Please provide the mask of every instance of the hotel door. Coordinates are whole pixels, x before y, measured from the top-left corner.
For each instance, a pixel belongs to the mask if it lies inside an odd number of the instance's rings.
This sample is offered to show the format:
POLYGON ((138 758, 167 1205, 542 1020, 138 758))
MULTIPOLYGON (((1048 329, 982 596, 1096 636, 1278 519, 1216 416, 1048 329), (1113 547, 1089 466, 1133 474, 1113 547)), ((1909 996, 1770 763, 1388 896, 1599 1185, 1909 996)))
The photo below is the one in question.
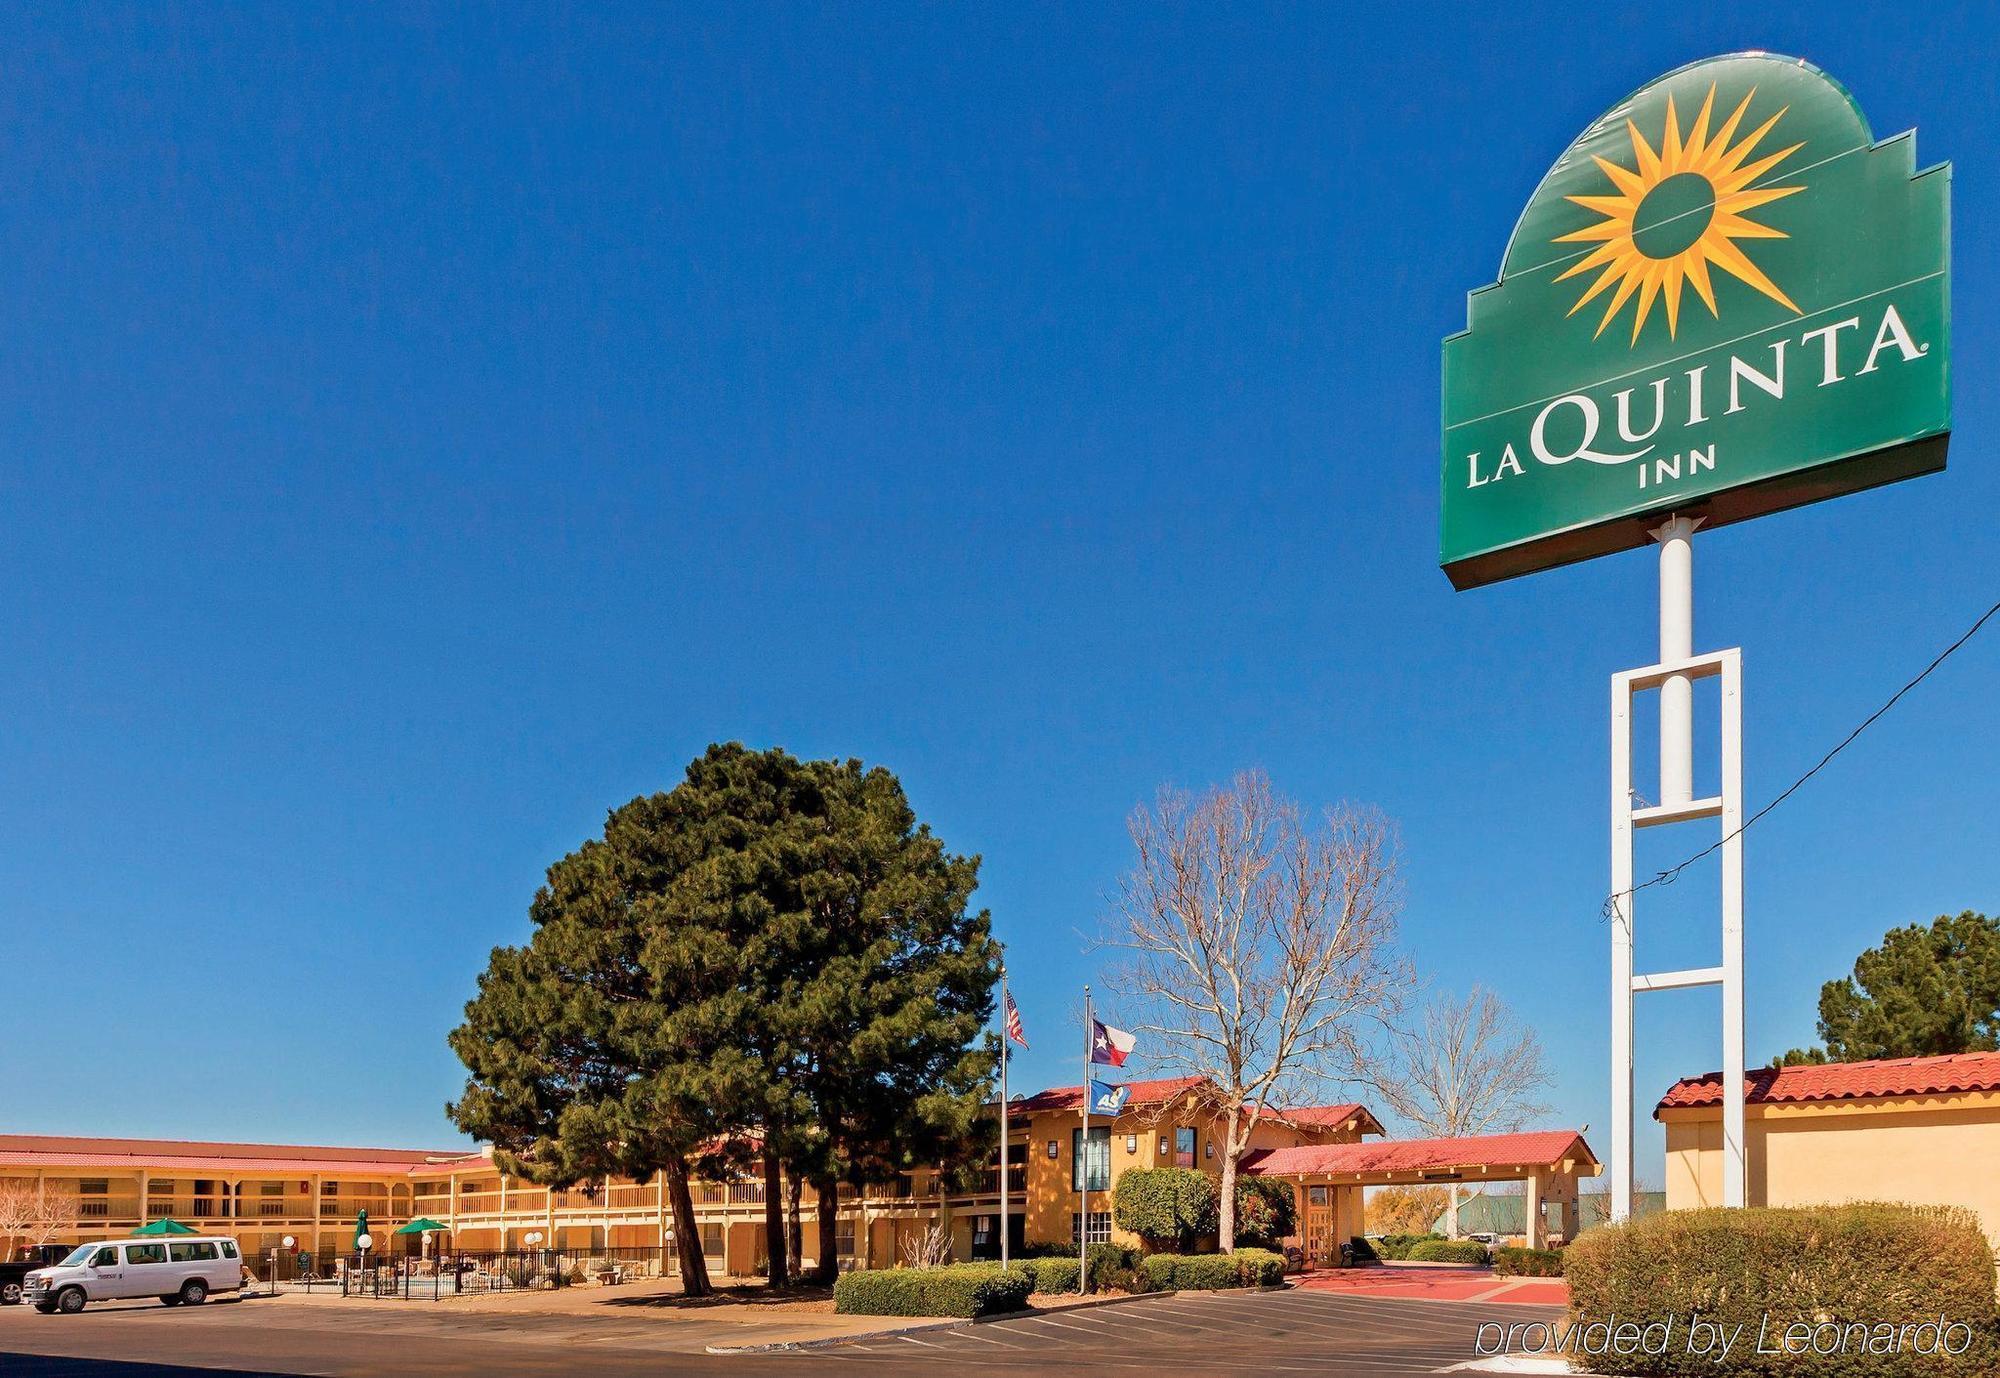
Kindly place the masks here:
POLYGON ((1306 1205, 1303 1235, 1307 1267, 1327 1267, 1337 1265, 1340 1257, 1339 1240, 1335 1237, 1335 1209, 1332 1190, 1326 1186, 1309 1186, 1306 1190, 1306 1205))

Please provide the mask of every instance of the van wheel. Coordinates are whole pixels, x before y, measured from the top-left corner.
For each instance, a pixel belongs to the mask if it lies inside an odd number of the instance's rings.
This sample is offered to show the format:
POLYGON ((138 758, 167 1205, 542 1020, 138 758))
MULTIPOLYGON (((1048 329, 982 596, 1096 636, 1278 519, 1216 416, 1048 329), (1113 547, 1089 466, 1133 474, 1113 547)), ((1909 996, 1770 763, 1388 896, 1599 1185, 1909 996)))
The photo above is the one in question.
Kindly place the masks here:
POLYGON ((22 1298, 22 1288, 19 1282, 0 1283, 0 1305, 18 1305, 22 1298))
POLYGON ((82 1311, 86 1303, 86 1296, 83 1290, 77 1287, 69 1287, 63 1289, 55 1299, 55 1309, 64 1314, 76 1314, 82 1311))
POLYGON ((202 1305, 207 1299, 209 1290, 205 1282, 198 1279, 191 1279, 184 1284, 178 1295, 178 1300, 188 1305, 202 1305))

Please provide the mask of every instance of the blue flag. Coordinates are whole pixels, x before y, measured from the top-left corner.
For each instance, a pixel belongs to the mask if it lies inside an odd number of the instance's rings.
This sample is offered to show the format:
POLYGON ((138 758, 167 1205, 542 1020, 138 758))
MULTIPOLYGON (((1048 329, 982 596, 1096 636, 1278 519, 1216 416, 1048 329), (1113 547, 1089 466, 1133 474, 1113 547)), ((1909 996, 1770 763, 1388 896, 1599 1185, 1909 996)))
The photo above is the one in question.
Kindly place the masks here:
POLYGON ((1113 1084, 1092 1080, 1089 1084, 1089 1104, 1088 1113, 1096 1115, 1116 1116, 1124 1109, 1130 1090, 1126 1085, 1113 1084))

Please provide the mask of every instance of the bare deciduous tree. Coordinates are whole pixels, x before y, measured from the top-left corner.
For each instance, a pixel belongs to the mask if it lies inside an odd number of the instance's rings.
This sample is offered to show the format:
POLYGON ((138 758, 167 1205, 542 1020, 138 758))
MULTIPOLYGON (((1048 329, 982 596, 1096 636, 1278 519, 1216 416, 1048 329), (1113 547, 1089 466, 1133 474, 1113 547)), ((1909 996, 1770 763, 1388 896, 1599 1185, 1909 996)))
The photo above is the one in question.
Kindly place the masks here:
POLYGON ((953 1253, 951 1234, 948 1225, 931 1225, 923 1231, 904 1240, 903 1245, 904 1266, 914 1269, 942 1268, 951 1262, 953 1253))
POLYGON ((80 1214, 80 1203, 75 1191, 52 1184, 28 1179, 0 1179, 0 1245, 0 1257, 11 1257, 14 1250, 29 1249, 51 1242, 59 1236, 74 1230, 80 1214))
MULTIPOLYGON (((1427 1002, 1413 1026, 1396 1032, 1393 1074, 1375 1083, 1395 1114, 1433 1137, 1460 1137, 1513 1130, 1549 1109, 1537 1097, 1550 1082, 1538 1038, 1493 993, 1476 986, 1464 1000, 1445 993, 1427 1002)), ((1450 1237, 1458 1237, 1459 1184, 1452 1183, 1447 1218, 1450 1237)))
POLYGON ((1374 1188, 1365 1200, 1365 1221, 1367 1232, 1373 1234, 1427 1234, 1439 1216, 1445 1212, 1449 1203, 1449 1195, 1444 1188, 1436 1186, 1413 1185, 1374 1188))
POLYGON ((1373 1036, 1395 1013, 1411 978, 1393 946, 1401 896, 1394 829, 1377 811, 1341 806, 1315 820, 1274 790, 1262 772, 1246 772, 1225 787, 1196 794, 1170 788, 1130 818, 1137 863, 1121 884, 1109 925, 1108 944, 1127 953, 1111 982, 1134 1009, 1138 1028, 1155 1036, 1146 1060, 1167 1072, 1202 1077, 1214 1087, 1223 1126, 1219 1243, 1226 1252, 1234 1246, 1237 1167, 1259 1122, 1272 1111, 1302 1101, 1329 1083, 1361 1080, 1373 1036))

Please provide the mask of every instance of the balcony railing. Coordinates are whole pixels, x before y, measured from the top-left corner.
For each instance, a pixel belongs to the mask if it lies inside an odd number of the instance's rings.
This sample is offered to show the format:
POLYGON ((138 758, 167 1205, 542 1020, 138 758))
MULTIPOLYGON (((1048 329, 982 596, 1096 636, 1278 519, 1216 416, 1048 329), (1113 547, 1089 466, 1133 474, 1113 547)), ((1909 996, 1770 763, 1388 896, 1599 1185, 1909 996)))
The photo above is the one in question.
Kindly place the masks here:
MULTIPOLYGON (((964 1169, 954 1173, 950 1179, 950 1191, 956 1195, 997 1195, 1000 1190, 1000 1171, 997 1166, 981 1169, 964 1169)), ((1026 1166, 1017 1164, 1010 1169, 1007 1184, 1009 1193, 1025 1195, 1026 1187, 1026 1166)))

